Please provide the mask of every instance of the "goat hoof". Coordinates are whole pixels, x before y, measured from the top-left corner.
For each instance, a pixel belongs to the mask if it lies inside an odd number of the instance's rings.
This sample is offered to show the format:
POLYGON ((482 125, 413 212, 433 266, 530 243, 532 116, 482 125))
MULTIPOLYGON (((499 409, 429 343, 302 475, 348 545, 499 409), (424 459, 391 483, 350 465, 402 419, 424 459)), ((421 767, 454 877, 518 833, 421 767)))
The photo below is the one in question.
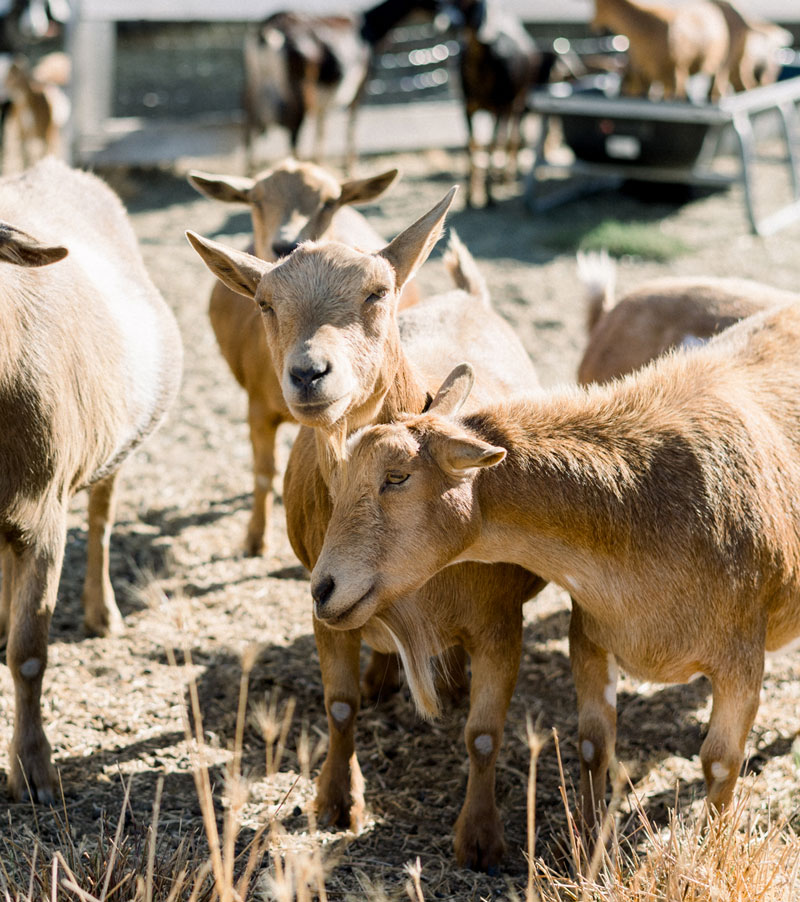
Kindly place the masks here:
POLYGON ((114 605, 114 609, 108 609, 100 615, 87 616, 84 620, 84 630, 88 636, 104 638, 110 636, 117 636, 123 634, 125 630, 124 621, 118 609, 114 605))
POLYGON ((266 545, 263 534, 248 533, 246 537, 244 550, 247 557, 258 557, 263 555, 265 551, 266 545))
POLYGON ((33 802, 50 806, 55 805, 55 797, 54 788, 56 784, 56 774, 48 758, 28 764, 23 769, 17 759, 11 768, 8 781, 9 791, 13 799, 20 802, 33 802))
POLYGON ((344 802, 336 804, 321 804, 318 799, 317 806, 317 818, 318 826, 322 829, 336 828, 341 829, 349 829, 358 834, 364 826, 365 816, 365 807, 363 801, 350 803, 344 802))
POLYGON ((502 825, 498 819, 489 817, 480 822, 470 824, 460 818, 456 825, 455 852, 459 865, 478 871, 484 871, 493 876, 499 874, 499 865, 505 853, 505 847, 502 825))

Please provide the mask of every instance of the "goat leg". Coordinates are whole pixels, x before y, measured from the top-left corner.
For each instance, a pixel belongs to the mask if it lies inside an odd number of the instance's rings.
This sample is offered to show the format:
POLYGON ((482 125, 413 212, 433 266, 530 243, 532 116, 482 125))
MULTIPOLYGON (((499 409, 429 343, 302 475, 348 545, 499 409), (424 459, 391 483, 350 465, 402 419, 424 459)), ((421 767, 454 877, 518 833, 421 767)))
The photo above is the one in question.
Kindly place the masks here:
POLYGON ((247 555, 254 556, 262 554, 269 546, 269 531, 272 513, 273 497, 273 485, 275 474, 275 445, 278 428, 282 419, 268 416, 261 403, 251 399, 248 415, 253 456, 254 486, 252 511, 246 535, 245 550, 247 555))
POLYGON ((0 595, 0 647, 5 646, 8 636, 10 625, 11 601, 13 590, 13 573, 14 555, 10 547, 5 547, 2 552, 2 591, 0 595))
POLYGON ((455 854, 460 865, 492 873, 502 859, 505 849, 503 826, 495 800, 496 761, 502 740, 505 719, 517 678, 521 652, 522 626, 520 610, 517 623, 508 626, 498 641, 470 648, 472 675, 470 695, 470 709, 465 732, 465 740, 469 757, 469 774, 465 801, 455 825, 455 854))
POLYGON ((616 690, 617 668, 614 656, 590 640, 584 631, 581 608, 573 599, 569 633, 569 646, 570 660, 577 694, 578 714, 578 736, 580 768, 581 825, 590 846, 598 824, 598 813, 604 800, 609 763, 613 761, 616 736, 616 690))
POLYGON ((316 810, 320 826, 337 826, 359 831, 363 825, 365 812, 364 785, 355 750, 355 723, 360 704, 359 677, 360 631, 334 631, 315 619, 314 628, 321 668, 329 735, 328 751, 317 783, 316 810))
POLYGON ((90 486, 88 510, 87 564, 82 596, 85 630, 89 635, 102 636, 120 633, 125 628, 117 605, 109 574, 110 537, 114 519, 115 500, 114 496, 117 472, 90 486))
POLYGON ((46 535, 33 546, 14 551, 10 626, 7 653, 7 662, 13 679, 15 692, 15 723, 10 747, 8 785, 12 797, 18 800, 30 798, 41 803, 52 804, 56 781, 50 758, 50 747, 43 729, 41 709, 41 690, 47 659, 47 645, 50 621, 55 602, 63 558, 66 533, 65 511, 61 510, 54 516, 46 535))
POLYGON ((473 186, 475 178, 476 164, 476 157, 478 149, 474 136, 472 117, 473 111, 467 109, 465 115, 465 120, 467 132, 467 144, 468 170, 465 195, 465 206, 468 208, 472 207, 473 191, 473 186))
MULTIPOLYGON (((735 652, 721 659, 726 662, 725 670, 711 675, 713 702, 708 732, 701 748, 700 756, 707 788, 710 809, 719 811, 730 804, 743 761, 746 736, 751 728, 758 708, 764 661, 763 654, 754 653, 748 661, 736 660, 734 655, 740 658, 745 644, 737 635, 735 652)), ((764 649, 763 638, 759 646, 757 641, 747 644, 748 649, 764 649)))

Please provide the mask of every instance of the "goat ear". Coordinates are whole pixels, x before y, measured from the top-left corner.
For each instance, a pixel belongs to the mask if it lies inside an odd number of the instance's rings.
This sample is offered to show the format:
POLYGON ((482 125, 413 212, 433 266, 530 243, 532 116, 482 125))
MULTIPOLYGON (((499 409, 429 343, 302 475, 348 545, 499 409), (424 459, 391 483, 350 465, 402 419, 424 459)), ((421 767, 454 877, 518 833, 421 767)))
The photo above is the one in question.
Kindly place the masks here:
POLYGON ((430 452, 440 467, 446 472, 454 476, 460 476, 470 469, 497 466, 505 457, 507 452, 504 448, 495 446, 466 434, 456 437, 436 433, 432 436, 429 445, 430 452))
POLYGON ((213 274, 230 289, 247 297, 254 298, 262 277, 276 265, 265 261, 250 254, 230 248, 205 238, 188 230, 186 236, 193 247, 213 274))
POLYGON ((427 410, 442 416, 455 416, 467 399, 474 383, 474 372, 469 363, 462 363, 455 367, 445 379, 427 410))
POLYGON ((68 253, 68 248, 57 245, 45 245, 25 232, 7 224, 0 224, 0 261, 24 267, 38 267, 48 265, 62 260, 68 253))
POLYGON ((439 203, 396 237, 389 245, 379 252, 392 266, 396 274, 396 287, 398 291, 414 274, 425 261, 442 234, 444 220, 457 190, 455 185, 439 203))
POLYGON ((187 179, 192 186, 202 194, 212 199, 230 203, 250 203, 250 192, 256 184, 255 180, 248 177, 216 175, 195 170, 191 170, 187 175, 187 179))
POLYGON ((399 169, 393 169, 378 175, 364 179, 348 181, 341 184, 341 193, 339 199, 340 205, 365 203, 378 197, 384 193, 396 179, 399 173, 399 169))

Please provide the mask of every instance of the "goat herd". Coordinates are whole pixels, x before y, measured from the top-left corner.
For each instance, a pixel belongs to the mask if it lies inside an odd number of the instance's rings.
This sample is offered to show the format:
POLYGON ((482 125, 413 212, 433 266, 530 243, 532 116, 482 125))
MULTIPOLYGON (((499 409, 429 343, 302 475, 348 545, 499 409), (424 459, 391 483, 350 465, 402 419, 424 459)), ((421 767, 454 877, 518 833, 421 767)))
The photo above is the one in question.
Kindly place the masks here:
MULTIPOLYGON (((376 200, 398 173, 341 181, 317 165, 288 160, 253 178, 191 172, 191 184, 210 198, 251 207, 254 242, 245 253, 187 231, 190 243, 217 279, 209 304, 212 327, 231 372, 247 392, 255 478, 246 552, 263 553, 271 511, 277 427, 286 420, 302 425, 286 466, 283 497, 291 546, 310 573, 316 635, 330 740, 316 788, 319 822, 359 829, 365 815, 364 784, 356 753, 356 721, 361 701, 392 691, 403 670, 420 713, 435 716, 443 689, 469 689, 467 791, 455 828, 455 854, 460 865, 492 870, 504 855, 503 825, 495 800, 495 767, 522 651, 522 605, 551 580, 571 593, 570 658, 577 692, 581 822, 592 837, 615 750, 617 666, 643 679, 675 683, 705 673, 713 688, 713 710, 701 754, 710 807, 723 810, 731 800, 758 705, 765 651, 784 648, 800 637, 800 296, 733 279, 664 279, 616 300, 608 261, 582 261, 590 295, 587 344, 576 387, 545 392, 515 331, 493 310, 482 275, 466 247, 451 233, 444 261, 455 287, 424 299, 414 277, 440 238, 455 189, 387 244, 351 205, 376 200), (375 650, 360 681, 360 639, 375 650)), ((116 476, 124 459, 160 423, 177 393, 183 352, 176 324, 147 273, 122 203, 98 178, 48 158, 22 174, 0 180, 3 335, 0 341, 0 513, 3 559, 1 625, 16 703, 8 782, 13 797, 52 803, 57 785, 40 709, 49 629, 65 547, 68 499, 89 487, 88 561, 83 596, 86 631, 103 637, 122 626, 107 568, 116 476)))
MULTIPOLYGON (((253 170, 255 135, 275 124, 288 129, 292 154, 297 156, 300 130, 307 115, 315 118, 314 157, 323 157, 326 115, 333 105, 348 106, 347 159, 355 160, 355 120, 378 56, 384 51, 390 30, 411 16, 436 18, 458 32, 460 47, 459 72, 468 140, 469 174, 466 180, 466 203, 470 206, 479 170, 474 118, 479 111, 489 113, 494 123, 482 188, 488 203, 492 203, 493 159, 504 144, 507 175, 516 176, 518 150, 522 142, 522 126, 530 91, 556 77, 574 79, 593 68, 614 69, 620 61, 607 57, 581 59, 563 42, 536 44, 517 17, 505 9, 499 0, 385 0, 356 17, 316 17, 294 12, 277 12, 246 38, 244 99, 247 169, 253 170)), ((621 86, 621 93, 671 99, 687 99, 690 77, 698 74, 707 78, 706 96, 715 101, 731 90, 740 91, 775 82, 780 70, 778 50, 792 45, 792 33, 770 22, 752 19, 727 0, 693 0, 673 8, 630 0, 595 0, 592 28, 625 35, 629 46, 621 86)))

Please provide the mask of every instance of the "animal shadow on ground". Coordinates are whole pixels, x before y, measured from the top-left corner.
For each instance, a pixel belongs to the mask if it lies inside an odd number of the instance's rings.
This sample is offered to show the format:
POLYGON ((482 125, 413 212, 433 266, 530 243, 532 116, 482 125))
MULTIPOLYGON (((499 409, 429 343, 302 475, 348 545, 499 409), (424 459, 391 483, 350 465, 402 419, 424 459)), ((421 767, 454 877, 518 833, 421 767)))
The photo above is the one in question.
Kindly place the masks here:
MULTIPOLYGON (((250 502, 250 495, 240 495, 210 503, 206 510, 187 513, 176 508, 151 508, 132 519, 120 519, 115 525, 112 533, 109 572, 119 608, 123 616, 145 608, 146 604, 136 587, 141 585, 143 578, 159 578, 169 570, 172 540, 187 528, 211 524, 241 509, 248 509, 250 502)), ((57 602, 51 623, 51 635, 64 642, 78 642, 84 638, 81 596, 86 564, 87 529, 83 526, 69 528, 57 602)), ((215 586, 201 588, 187 586, 186 595, 208 594, 215 586)))
MULTIPOLYGON (((440 720, 428 724, 418 717, 406 689, 383 703, 360 710, 356 748, 366 784, 367 805, 375 819, 367 833, 357 839, 358 857, 373 855, 382 860, 393 861, 399 836, 406 837, 402 860, 424 852, 431 842, 442 855, 451 856, 451 828, 459 811, 466 787, 467 759, 462 739, 468 704, 449 704, 440 720)), ((523 859, 510 851, 525 845, 525 790, 529 761, 524 731, 526 710, 545 732, 555 728, 560 738, 560 754, 570 786, 576 785, 579 769, 574 691, 568 658, 562 651, 545 647, 550 639, 566 635, 568 612, 560 611, 526 627, 523 659, 515 697, 508 715, 503 751, 498 763, 497 800, 504 817, 510 853, 506 873, 522 873, 523 859)), ((617 753, 635 781, 670 755, 692 758, 698 753, 706 726, 693 713, 706 702, 710 689, 708 681, 702 679, 690 684, 664 687, 647 696, 620 690, 617 753)), ((327 734, 319 666, 313 636, 303 635, 288 645, 261 644, 249 681, 250 708, 274 698, 295 700, 295 717, 288 734, 283 769, 298 771, 297 742, 304 731, 315 740, 327 734)), ((210 654, 198 651, 204 670, 197 683, 203 727, 225 747, 233 742, 242 669, 240 657, 224 650, 210 654)), ((537 788, 537 812, 541 842, 545 847, 564 833, 566 823, 560 791, 559 763, 551 741, 541 755, 537 788)), ((248 719, 242 767, 255 778, 264 777, 265 743, 254 718, 248 719)), ((658 825, 665 823, 677 797, 674 788, 648 797, 641 807, 658 825)), ((677 800, 681 807, 705 792, 701 780, 680 784, 677 800)), ((289 803, 285 827, 290 832, 307 830, 306 813, 289 803)), ((784 741, 760 751, 760 756, 787 753, 784 741)), ((368 651, 364 646, 361 666, 366 663, 368 651)))
MULTIPOLYGON (((405 689, 380 705, 361 709, 356 746, 366 785, 366 801, 371 814, 367 829, 357 839, 344 831, 327 844, 341 868, 372 858, 395 868, 416 856, 452 861, 452 828, 464 797, 468 765, 462 739, 468 704, 449 705, 438 722, 421 722, 405 689)), ((498 763, 497 800, 505 822, 508 851, 502 879, 521 879, 525 875, 526 786, 529 760, 525 734, 525 716, 528 711, 544 733, 555 727, 570 793, 577 782, 576 723, 574 692, 567 655, 552 642, 563 643, 569 612, 560 610, 526 626, 523 659, 517 689, 508 717, 503 750, 498 763)), ((249 714, 244 733, 242 769, 262 802, 254 819, 262 823, 275 803, 265 776, 266 743, 256 712, 276 698, 279 712, 290 698, 296 705, 276 783, 279 801, 286 794, 282 815, 285 831, 300 838, 308 828, 307 805, 311 795, 291 797, 296 777, 302 770, 297 750, 304 733, 315 751, 311 773, 316 776, 327 731, 319 666, 313 635, 303 634, 284 646, 267 641, 259 647, 248 681, 249 714)), ((150 821, 159 776, 165 777, 160 822, 173 830, 175 843, 191 829, 200 834, 200 811, 191 772, 176 769, 173 759, 182 757, 183 734, 169 728, 126 745, 123 730, 119 747, 58 758, 66 810, 86 822, 107 815, 114 824, 123 798, 116 768, 133 765, 128 824, 145 827, 150 821)), ((699 750, 702 729, 691 713, 706 700, 708 684, 703 682, 667 687, 646 698, 630 692, 619 692, 618 755, 625 762, 639 762, 645 769, 669 754, 692 756, 699 750)), ((228 647, 193 647, 190 655, 199 672, 196 683, 204 737, 213 745, 230 748, 234 740, 242 671, 242 655, 228 647)), ((554 742, 547 743, 540 759, 537 786, 537 853, 558 860, 567 835, 554 742)), ((15 820, 37 818, 42 839, 57 838, 55 813, 41 810, 31 816, 30 806, 10 805, 15 820)), ((661 823, 675 802, 674 789, 646 799, 645 812, 661 823)), ((217 812, 223 812, 224 770, 214 765, 211 776, 217 812)), ((681 786, 678 802, 682 805, 704 790, 698 782, 681 786)), ((787 752, 786 742, 782 739, 759 751, 759 759, 787 752)), ((163 666, 168 660, 166 652, 148 651, 145 656, 163 666)), ((254 835, 248 826, 236 846, 242 849, 254 835)), ((466 881, 478 879, 464 871, 456 879, 466 881)), ((361 663, 365 665, 369 651, 364 647, 361 663)), ((183 701, 191 710, 188 690, 183 701)), ((179 663, 184 652, 174 650, 179 663)))

